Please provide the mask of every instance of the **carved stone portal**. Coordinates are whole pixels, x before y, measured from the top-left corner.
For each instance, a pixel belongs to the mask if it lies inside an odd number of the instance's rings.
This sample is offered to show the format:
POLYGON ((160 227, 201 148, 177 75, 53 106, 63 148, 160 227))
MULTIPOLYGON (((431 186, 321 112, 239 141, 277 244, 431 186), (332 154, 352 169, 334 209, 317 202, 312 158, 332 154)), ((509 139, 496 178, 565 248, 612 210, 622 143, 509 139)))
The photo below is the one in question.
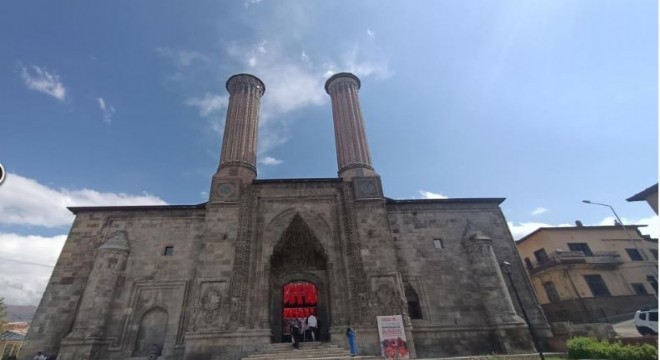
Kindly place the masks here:
POLYGON ((283 285, 293 281, 305 281, 313 284, 317 287, 319 336, 320 340, 327 340, 330 321, 327 298, 329 289, 327 269, 328 265, 328 259, 323 247, 314 234, 299 214, 296 214, 276 245, 270 259, 270 265, 271 309, 270 324, 274 342, 284 341, 282 328, 283 320, 283 285))

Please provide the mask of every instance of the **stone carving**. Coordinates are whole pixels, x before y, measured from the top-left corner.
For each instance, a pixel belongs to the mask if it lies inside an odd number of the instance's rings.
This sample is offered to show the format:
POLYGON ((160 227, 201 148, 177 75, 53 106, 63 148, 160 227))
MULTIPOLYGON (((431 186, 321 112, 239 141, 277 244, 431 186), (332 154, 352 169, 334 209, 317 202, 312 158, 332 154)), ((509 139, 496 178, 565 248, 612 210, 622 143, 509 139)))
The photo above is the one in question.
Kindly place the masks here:
POLYGON ((347 227, 346 231, 347 235, 348 262, 349 284, 351 290, 361 301, 351 303, 352 318, 356 321, 363 323, 376 320, 373 315, 374 308, 369 305, 368 287, 361 256, 361 246, 356 223, 356 215, 354 198, 351 185, 345 182, 340 185, 341 187, 340 195, 342 204, 344 204, 343 219, 347 227))
POLYGON ((202 282, 200 286, 200 296, 198 300, 196 319, 196 326, 203 328, 207 328, 217 326, 220 320, 222 300, 225 282, 213 281, 215 282, 202 282))
POLYGON ((230 294, 231 304, 229 308, 229 314, 224 318, 229 318, 232 324, 229 324, 230 329, 236 326, 244 325, 245 321, 245 308, 250 255, 251 248, 252 226, 252 216, 255 196, 254 190, 250 185, 246 185, 245 191, 241 197, 239 215, 239 231, 235 247, 235 254, 234 263, 230 285, 230 294))
POLYGON ((382 193, 379 178, 374 176, 370 177, 354 177, 353 181, 355 189, 356 199, 368 198, 378 198, 382 197, 382 193))
POLYGON ((299 214, 296 214, 288 227, 283 234, 281 239, 275 246, 271 259, 271 266, 274 272, 281 271, 287 269, 324 269, 327 262, 327 256, 322 246, 299 214))

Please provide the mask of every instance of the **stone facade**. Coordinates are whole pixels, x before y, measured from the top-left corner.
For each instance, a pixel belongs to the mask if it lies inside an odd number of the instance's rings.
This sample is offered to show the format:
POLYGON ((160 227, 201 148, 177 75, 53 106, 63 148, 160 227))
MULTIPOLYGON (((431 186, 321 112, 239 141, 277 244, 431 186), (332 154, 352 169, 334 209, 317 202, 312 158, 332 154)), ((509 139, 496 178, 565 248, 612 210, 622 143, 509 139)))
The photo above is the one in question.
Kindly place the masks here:
POLYGON ((394 200, 383 197, 381 179, 372 167, 357 96, 361 82, 354 75, 341 73, 330 78, 325 86, 332 98, 339 171, 338 178, 256 180, 256 134, 259 100, 266 88, 257 78, 243 74, 232 77, 226 86, 231 94, 220 166, 213 177, 209 202, 198 205, 70 208, 77 216, 35 316, 23 353, 27 356, 38 350, 59 355, 57 359, 145 359, 159 350, 165 359, 239 359, 268 344, 284 341, 282 286, 300 279, 314 284, 318 290, 319 339, 346 347, 345 332, 347 325, 357 329, 359 346, 363 354, 380 354, 376 316, 403 314, 410 353, 415 357, 528 352, 533 350, 525 322, 518 315, 520 310, 509 294, 510 285, 502 276, 498 264, 505 260, 515 265, 514 280, 536 332, 548 337, 549 329, 516 252, 514 243, 499 206, 503 199, 394 200))

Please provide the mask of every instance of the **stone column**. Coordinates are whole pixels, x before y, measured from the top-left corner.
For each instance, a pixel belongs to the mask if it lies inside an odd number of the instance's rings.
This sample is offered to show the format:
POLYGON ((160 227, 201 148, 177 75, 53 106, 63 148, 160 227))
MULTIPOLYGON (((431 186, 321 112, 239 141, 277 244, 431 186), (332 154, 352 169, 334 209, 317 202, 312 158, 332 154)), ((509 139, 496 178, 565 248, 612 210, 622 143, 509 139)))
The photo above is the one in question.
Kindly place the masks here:
POLYGON ((522 319, 517 315, 503 276, 493 250, 492 246, 493 240, 479 232, 471 234, 468 238, 463 240, 463 245, 467 252, 473 273, 478 282, 481 295, 488 318, 490 324, 495 325, 499 324, 524 323, 522 319))
POLYGON ((507 353, 515 353, 523 350, 528 351, 533 348, 531 344, 531 339, 525 327, 525 322, 517 315, 498 262, 492 247, 493 240, 480 232, 475 232, 463 240, 463 245, 466 250, 473 273, 479 287, 481 297, 488 321, 499 344, 500 351, 507 353))
POLYGON ((260 99, 265 91, 265 86, 262 81, 253 75, 245 74, 237 74, 228 79, 226 87, 230 95, 225 125, 220 164, 216 175, 246 178, 250 181, 256 177, 257 133, 258 129, 260 99))
POLYGON ((325 90, 331 96, 335 135, 339 177, 350 179, 355 176, 372 176, 376 175, 373 169, 358 97, 358 91, 361 85, 359 78, 351 73, 338 73, 329 78, 325 85, 325 90))
POLYGON ((64 360, 73 359, 96 359, 99 355, 102 347, 107 346, 106 334, 105 332, 111 305, 115 295, 119 278, 123 274, 129 252, 128 243, 125 232, 118 232, 98 248, 96 257, 86 285, 72 331, 62 342, 59 358, 64 360))

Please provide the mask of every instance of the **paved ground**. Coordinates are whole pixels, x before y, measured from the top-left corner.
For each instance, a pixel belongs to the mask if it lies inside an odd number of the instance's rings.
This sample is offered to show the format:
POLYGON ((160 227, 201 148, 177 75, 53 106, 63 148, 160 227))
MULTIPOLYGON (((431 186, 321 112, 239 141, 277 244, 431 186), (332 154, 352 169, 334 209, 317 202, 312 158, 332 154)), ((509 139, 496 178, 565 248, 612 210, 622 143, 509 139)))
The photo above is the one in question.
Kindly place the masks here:
POLYGON ((612 325, 615 331, 620 337, 637 337, 641 336, 636 329, 632 318, 628 319, 612 325))

